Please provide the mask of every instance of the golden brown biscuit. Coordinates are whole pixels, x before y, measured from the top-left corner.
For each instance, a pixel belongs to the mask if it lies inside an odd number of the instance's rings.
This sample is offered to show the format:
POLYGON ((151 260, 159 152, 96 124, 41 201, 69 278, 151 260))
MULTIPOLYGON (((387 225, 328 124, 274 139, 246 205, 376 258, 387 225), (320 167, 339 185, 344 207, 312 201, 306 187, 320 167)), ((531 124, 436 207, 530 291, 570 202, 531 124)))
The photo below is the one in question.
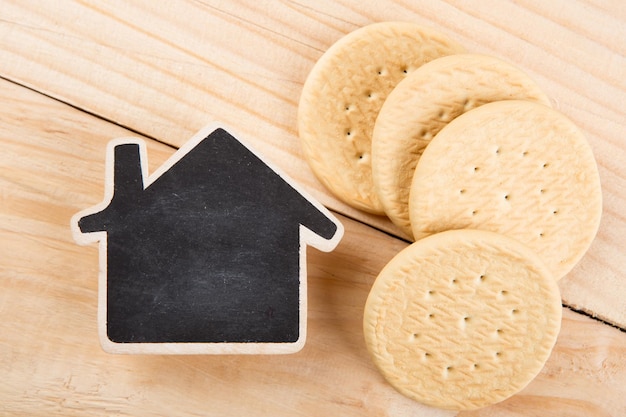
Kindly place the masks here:
POLYGON ((458 117, 441 130, 426 148, 418 163, 412 183, 409 206, 412 229, 416 239, 445 230, 469 228, 494 231, 514 238, 528 246, 540 255, 557 280, 567 274, 586 252, 598 229, 602 210, 601 188, 597 166, 590 147, 582 132, 564 115, 543 105, 525 101, 510 100, 485 104, 458 117))
POLYGON ((305 157, 319 180, 337 197, 353 207, 376 214, 384 214, 383 209, 376 195, 372 181, 370 159, 372 129, 379 110, 391 89, 409 73, 426 62, 442 56, 462 52, 462 48, 454 42, 435 32, 414 24, 401 22, 384 22, 366 26, 346 35, 329 48, 313 67, 304 85, 299 104, 298 115, 298 130, 303 146, 305 157))
POLYGON ((367 301, 364 316, 364 332, 367 346, 377 367, 389 382, 404 395, 428 405, 455 410, 477 409, 503 400, 522 390, 543 367, 555 343, 560 327, 562 310, 559 289, 549 271, 534 252, 513 239, 491 232, 468 230, 459 230, 436 234, 412 244, 391 260, 376 279, 367 301))

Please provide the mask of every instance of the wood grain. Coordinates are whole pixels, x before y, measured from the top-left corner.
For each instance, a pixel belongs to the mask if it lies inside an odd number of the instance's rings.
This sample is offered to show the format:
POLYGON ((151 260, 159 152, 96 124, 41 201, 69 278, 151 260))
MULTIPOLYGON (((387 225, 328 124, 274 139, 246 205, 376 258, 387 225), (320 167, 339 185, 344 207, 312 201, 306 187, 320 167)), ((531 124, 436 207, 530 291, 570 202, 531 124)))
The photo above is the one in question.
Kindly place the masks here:
POLYGON ((556 108, 574 120, 586 133, 599 164, 605 208, 600 233, 588 254, 561 283, 564 303, 626 328, 626 275, 620 266, 626 264, 626 218, 623 213, 626 206, 626 176, 622 161, 626 160, 626 149, 621 138, 626 118, 626 18, 619 2, 580 1, 530 1, 506 2, 491 0, 478 3, 433 1, 417 5, 405 0, 377 2, 328 1, 250 1, 236 2, 193 1, 162 4, 147 1, 73 2, 2 1, 0 25, 0 75, 138 132, 177 147, 208 122, 216 120, 238 128, 244 135, 257 139, 254 145, 329 208, 394 235, 404 235, 385 218, 365 214, 344 205, 323 188, 303 161, 294 121, 302 84, 317 58, 335 41, 349 31, 378 20, 408 20, 434 28, 464 45, 468 51, 493 55, 522 68, 547 92, 556 108))
MULTIPOLYGON (((285 356, 134 356, 105 354, 99 346, 96 322, 98 259, 97 247, 78 247, 72 240, 68 227, 71 215, 82 206, 93 204, 103 198, 104 150, 109 139, 131 133, 3 80, 0 84, 2 160, 2 213, 0 226, 3 250, 1 254, 0 331, 0 415, 100 415, 107 411, 122 415, 362 415, 364 408, 374 415, 389 409, 420 409, 384 383, 368 359, 361 333, 361 311, 375 272, 406 243, 344 218, 351 237, 342 243, 342 249, 331 255, 309 250, 309 341, 301 353, 285 356), (366 241, 374 245, 370 248, 361 245, 366 241)), ((149 140, 148 149, 151 172, 170 155, 173 149, 149 140)))
MULTIPOLYGON (((63 416, 86 416, 107 414, 145 416, 168 415, 254 415, 261 416, 294 415, 391 416, 434 415, 394 391, 376 371, 366 351, 362 331, 362 311, 368 292, 379 270, 407 243, 342 216, 347 233, 337 249, 329 254, 309 249, 309 333, 306 347, 298 354, 283 356, 134 356, 105 354, 99 346, 97 331, 97 298, 98 248, 76 246, 69 230, 70 217, 80 209, 102 200, 106 142, 115 137, 128 136, 133 133, 7 81, 0 81, 0 138, 3 148, 0 158, 0 272, 2 287, 0 303, 0 415, 63 416)), ((488 416, 510 416, 559 415, 565 409, 568 416, 617 416, 626 412, 626 333, 565 309, 562 331, 553 354, 544 370, 522 393, 498 405, 465 415, 488 416)), ((149 168, 151 172, 174 151, 171 147, 148 139, 149 168)))
MULTIPOLYGON (((600 231, 588 254, 560 284, 564 303, 626 329, 626 168, 626 148, 622 137, 626 127, 626 11, 620 0, 542 1, 379 1, 246 1, 126 2, 0 0, 0 217, 0 388, 0 415, 328 415, 423 415, 422 410, 389 387, 375 370, 366 353, 361 332, 362 309, 370 286, 382 266, 406 244, 388 220, 352 210, 335 199, 319 184, 303 160, 294 123, 301 86, 314 63, 329 46, 347 32, 376 20, 410 20, 443 32, 473 52, 491 54, 519 66, 538 82, 559 109, 583 129, 598 161, 603 189, 604 209, 600 231), (96 247, 79 247, 72 242, 68 221, 73 214, 102 200, 106 142, 119 136, 145 136, 148 140, 149 170, 153 170, 201 127, 214 119, 237 128, 257 150, 335 212, 345 215, 346 236, 332 255, 309 250, 309 335, 304 351, 290 356, 113 356, 101 352, 96 325, 98 260, 96 247)), ((544 371, 521 393, 500 404, 465 415, 486 416, 626 416, 626 333, 566 309, 561 333, 555 350, 544 371)))

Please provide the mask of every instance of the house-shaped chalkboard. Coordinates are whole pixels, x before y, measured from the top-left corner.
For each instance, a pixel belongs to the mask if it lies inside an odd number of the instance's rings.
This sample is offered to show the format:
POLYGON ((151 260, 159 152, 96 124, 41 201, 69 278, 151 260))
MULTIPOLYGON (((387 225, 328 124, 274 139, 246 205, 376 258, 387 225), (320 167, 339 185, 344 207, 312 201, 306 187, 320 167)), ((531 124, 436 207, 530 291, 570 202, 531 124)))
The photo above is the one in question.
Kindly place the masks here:
POLYGON ((341 224, 321 205, 223 128, 212 126, 203 130, 178 151, 152 175, 148 177, 145 144, 140 141, 117 140, 110 143, 107 151, 106 194, 103 202, 74 216, 71 227, 78 243, 100 242, 99 316, 100 338, 105 351, 121 353, 284 353, 298 351, 304 344, 306 329, 306 244, 328 252, 335 247, 344 232, 341 224))

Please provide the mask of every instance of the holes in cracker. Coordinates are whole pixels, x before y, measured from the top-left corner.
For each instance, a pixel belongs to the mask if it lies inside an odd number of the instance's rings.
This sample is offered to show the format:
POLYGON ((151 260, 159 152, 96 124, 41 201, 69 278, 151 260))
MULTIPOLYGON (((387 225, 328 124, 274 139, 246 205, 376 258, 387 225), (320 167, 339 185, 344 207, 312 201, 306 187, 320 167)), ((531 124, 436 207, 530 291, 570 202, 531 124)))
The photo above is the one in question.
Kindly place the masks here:
MULTIPOLYGON (((429 140, 433 138, 433 135, 431 131, 427 129, 422 129, 419 134, 419 135, 422 140, 429 140)), ((420 150, 420 152, 423 152, 423 150, 420 150)))
POLYGON ((505 194, 504 197, 505 200, 509 200, 510 197, 509 194, 505 194))
POLYGON ((467 98, 462 102, 463 108, 463 112, 466 112, 475 107, 475 103, 468 98, 467 98))
POLYGON ((447 123, 451 121, 454 117, 453 113, 444 111, 445 110, 440 110, 438 114, 438 119, 442 122, 447 123))

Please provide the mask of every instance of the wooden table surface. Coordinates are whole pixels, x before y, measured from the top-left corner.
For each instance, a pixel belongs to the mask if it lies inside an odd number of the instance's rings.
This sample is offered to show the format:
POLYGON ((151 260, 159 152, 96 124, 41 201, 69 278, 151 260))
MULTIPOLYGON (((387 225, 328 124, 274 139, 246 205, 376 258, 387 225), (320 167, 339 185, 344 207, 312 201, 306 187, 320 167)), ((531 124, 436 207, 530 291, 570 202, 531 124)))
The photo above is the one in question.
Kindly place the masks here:
POLYGON ((388 221, 347 208, 322 187, 304 162, 296 130, 296 109, 302 85, 313 64, 332 43, 350 31, 375 21, 406 20, 432 27, 464 45, 468 51, 493 55, 520 66, 550 95, 554 105, 585 131, 598 162, 603 189, 604 209, 599 234, 583 260, 560 282, 564 314, 562 329, 554 351, 542 372, 519 394, 499 404, 461 416, 626 416, 626 407, 626 9, 622 0, 484 1, 246 1, 14 1, 0 0, 0 387, 0 416, 110 416, 230 416, 398 416, 441 415, 401 396, 382 379, 367 356, 361 328, 362 310, 370 287, 382 267, 407 244, 388 221), (332 254, 308 249, 309 330, 306 347, 298 354, 273 356, 210 356, 108 355, 100 349, 96 325, 98 258, 97 246, 77 246, 72 240, 69 225, 72 214, 103 200, 105 143, 114 138, 128 136, 146 139, 152 171, 198 130, 213 120, 234 127, 265 156, 336 213, 345 226, 345 238, 332 254))

